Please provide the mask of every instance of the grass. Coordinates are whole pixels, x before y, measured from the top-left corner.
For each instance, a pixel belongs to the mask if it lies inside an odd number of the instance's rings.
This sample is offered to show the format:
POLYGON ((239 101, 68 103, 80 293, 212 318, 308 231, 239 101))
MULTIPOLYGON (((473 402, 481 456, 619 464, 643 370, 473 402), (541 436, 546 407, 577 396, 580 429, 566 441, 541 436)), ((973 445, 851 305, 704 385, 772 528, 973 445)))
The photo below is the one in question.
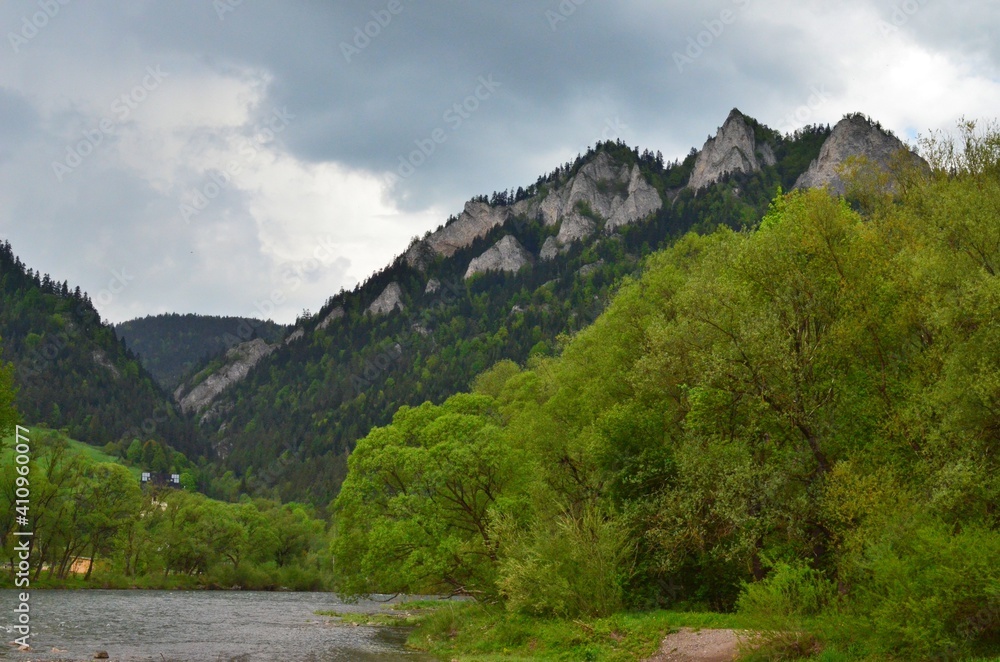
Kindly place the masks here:
POLYGON ((702 628, 740 628, 745 624, 738 616, 712 613, 665 611, 617 614, 606 618, 582 620, 543 619, 516 615, 497 607, 472 603, 445 603, 417 619, 417 626, 407 641, 412 648, 423 650, 442 658, 470 662, 537 660, 630 662, 648 657, 655 653, 665 635, 681 627, 702 628))
MULTIPOLYGON (((40 426, 36 427, 30 426, 28 437, 32 445, 37 442, 49 439, 63 439, 68 443, 69 449, 72 453, 82 456, 89 462, 98 463, 108 463, 123 464, 118 458, 109 455, 99 448, 90 445, 70 438, 62 432, 45 428, 40 426)), ((2 450, 0 450, 0 462, 10 462, 13 454, 13 448, 15 444, 15 438, 13 434, 2 438, 2 450)), ((127 467, 138 482, 141 476, 141 470, 137 467, 127 467)))

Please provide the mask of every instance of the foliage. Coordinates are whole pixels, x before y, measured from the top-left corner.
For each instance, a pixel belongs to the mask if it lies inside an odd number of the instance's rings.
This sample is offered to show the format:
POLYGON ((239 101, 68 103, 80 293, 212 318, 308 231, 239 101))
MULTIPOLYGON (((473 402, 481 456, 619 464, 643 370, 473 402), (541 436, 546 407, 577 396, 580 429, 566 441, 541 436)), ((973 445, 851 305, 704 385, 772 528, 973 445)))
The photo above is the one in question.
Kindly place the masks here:
MULTIPOLYGON (((796 632, 807 627, 836 653, 904 659, 996 654, 1000 643, 998 612, 1000 533, 1000 459, 996 453, 1000 406, 1000 327, 994 318, 1000 307, 1000 176, 1000 139, 973 132, 964 144, 975 153, 952 161, 950 170, 892 167, 879 187, 858 170, 848 190, 868 187, 867 203, 855 206, 820 189, 779 195, 754 229, 720 228, 709 236, 688 235, 648 259, 640 276, 623 281, 611 303, 594 324, 563 340, 561 356, 535 359, 519 370, 507 363, 475 381, 479 395, 454 397, 447 403, 482 397, 499 459, 515 453, 524 472, 490 495, 494 503, 517 503, 519 508, 486 510, 496 549, 479 557, 477 591, 502 597, 513 616, 503 619, 503 630, 520 614, 578 616, 608 587, 619 587, 625 605, 702 605, 726 611, 738 606, 749 623, 796 632), (634 554, 608 543, 629 540, 634 554)), ((388 460, 372 466, 353 458, 337 517, 378 531, 389 525, 367 503, 384 498, 388 460)), ((397 580, 389 567, 410 568, 424 547, 417 532, 394 520, 392 549, 358 537, 353 552, 373 559, 362 573, 367 592, 397 580)), ((404 458, 413 442, 431 436, 440 412, 427 404, 358 442, 356 455, 404 458)), ((812 654, 814 637, 776 637, 758 656, 812 654)), ((476 448, 473 434, 450 436, 450 452, 476 448)), ((462 530, 439 518, 435 536, 444 540, 462 530)), ((529 639, 517 633, 508 646, 522 652, 529 639)))
MULTIPOLYGON (((329 580, 330 563, 326 551, 326 526, 309 506, 249 500, 232 504, 213 501, 200 494, 170 489, 140 489, 138 477, 120 463, 100 461, 109 458, 80 443, 35 427, 30 434, 31 517, 33 533, 29 563, 32 584, 42 586, 161 587, 236 586, 261 589, 290 588, 307 591, 323 588, 329 580), (82 577, 74 577, 74 561, 81 558, 91 561, 82 577)), ((7 460, 0 471, 0 540, 5 558, 15 558, 15 509, 18 472, 15 463, 7 460)), ((11 569, 5 580, 13 584, 14 577, 11 569)))
POLYGON ((418 626, 407 641, 411 647, 431 652, 443 659, 482 660, 561 660, 577 662, 583 660, 623 662, 650 658, 657 650, 665 634, 680 627, 703 628, 730 628, 743 626, 742 618, 731 615, 656 611, 641 613, 621 613, 601 618, 563 619, 529 617, 494 607, 473 603, 442 602, 418 619, 418 626))

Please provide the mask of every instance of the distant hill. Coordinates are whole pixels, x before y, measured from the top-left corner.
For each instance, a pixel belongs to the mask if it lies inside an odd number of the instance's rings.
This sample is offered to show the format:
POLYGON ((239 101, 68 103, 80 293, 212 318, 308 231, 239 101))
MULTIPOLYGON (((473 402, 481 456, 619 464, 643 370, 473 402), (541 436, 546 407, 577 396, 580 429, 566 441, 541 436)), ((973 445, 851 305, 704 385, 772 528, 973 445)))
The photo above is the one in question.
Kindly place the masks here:
POLYGON ((260 338, 271 343, 276 342, 284 336, 287 330, 285 326, 273 322, 239 317, 229 317, 174 313, 149 316, 128 321, 115 326, 115 331, 164 389, 171 391, 179 384, 183 376, 200 363, 245 340, 260 338))
POLYGON ((14 364, 17 390, 16 404, 23 422, 29 425, 42 424, 54 429, 65 429, 69 436, 96 445, 141 438, 161 440, 192 458, 208 454, 198 430, 190 421, 184 419, 170 399, 136 358, 116 336, 113 328, 103 323, 87 294, 29 268, 15 255, 9 241, 0 244, 0 359, 14 364))

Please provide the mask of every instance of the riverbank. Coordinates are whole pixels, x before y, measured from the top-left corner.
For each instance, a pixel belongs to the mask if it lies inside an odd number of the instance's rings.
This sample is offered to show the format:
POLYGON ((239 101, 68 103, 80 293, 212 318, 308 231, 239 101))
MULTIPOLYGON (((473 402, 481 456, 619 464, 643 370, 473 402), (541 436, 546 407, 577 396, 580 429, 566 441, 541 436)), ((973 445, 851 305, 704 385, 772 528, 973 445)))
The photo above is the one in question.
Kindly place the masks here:
MULTIPOLYGON (((705 612, 653 611, 615 614, 606 618, 569 620, 534 618, 511 613, 501 608, 473 603, 425 602, 414 607, 405 603, 398 605, 399 621, 382 614, 378 617, 384 624, 400 626, 414 625, 407 639, 407 647, 453 662, 519 662, 523 661, 608 662, 768 662, 799 660, 819 662, 859 662, 863 660, 894 661, 908 658, 874 654, 857 645, 833 624, 816 621, 794 630, 771 630, 761 627, 761 623, 743 615, 705 612)), ((970 662, 1000 662, 1000 657, 988 655, 980 657, 941 657, 970 662)), ((370 619, 363 624, 378 625, 378 620, 370 619)), ((355 615, 354 620, 360 623, 364 619, 355 615)))
POLYGON ((422 601, 415 603, 401 603, 391 612, 383 612, 371 618, 356 614, 334 615, 345 625, 377 625, 414 626, 407 640, 407 647, 432 654, 439 659, 466 662, 516 662, 522 660, 537 660, 631 662, 653 658, 662 647, 665 638, 673 632, 745 629, 747 621, 738 615, 697 612, 675 612, 663 611, 624 613, 596 619, 542 619, 513 614, 501 608, 470 602, 422 601))

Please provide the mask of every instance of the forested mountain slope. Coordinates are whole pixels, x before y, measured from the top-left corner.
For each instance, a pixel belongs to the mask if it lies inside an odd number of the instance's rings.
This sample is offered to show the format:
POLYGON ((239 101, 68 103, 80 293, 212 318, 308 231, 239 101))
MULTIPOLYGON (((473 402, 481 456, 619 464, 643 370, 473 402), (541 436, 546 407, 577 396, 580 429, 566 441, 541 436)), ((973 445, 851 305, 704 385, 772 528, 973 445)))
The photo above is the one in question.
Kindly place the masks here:
POLYGON ((612 142, 603 143, 528 186, 472 199, 462 213, 412 245, 403 256, 353 290, 332 296, 314 317, 299 320, 287 343, 275 347, 243 379, 200 408, 199 421, 212 434, 226 469, 236 472, 247 491, 324 503, 334 496, 345 474, 347 453, 373 426, 385 424, 400 405, 439 401, 468 386, 475 375, 501 359, 523 362, 531 357, 557 354, 565 336, 584 328, 602 311, 618 280, 638 272, 644 256, 688 231, 711 231, 720 225, 738 229, 755 225, 779 186, 790 188, 815 158, 831 129, 814 126, 785 137, 734 110, 713 140, 713 159, 694 149, 683 162, 665 163, 660 155, 612 142), (747 151, 768 154, 751 162, 738 156, 747 151), (700 186, 688 185, 697 166, 700 186))
POLYGON ((0 359, 13 364, 17 391, 16 402, 22 421, 28 424, 43 423, 53 428, 65 428, 72 437, 97 445, 122 439, 160 439, 194 459, 209 453, 193 423, 182 418, 168 395, 162 391, 136 358, 116 337, 114 330, 103 322, 87 294, 26 267, 15 255, 8 241, 0 245, 0 359))
POLYGON ((170 391, 177 387, 183 376, 205 360, 247 339, 259 337, 269 342, 276 342, 282 338, 286 331, 285 327, 270 321, 264 321, 248 318, 175 313, 143 317, 115 325, 115 331, 164 389, 170 391))

